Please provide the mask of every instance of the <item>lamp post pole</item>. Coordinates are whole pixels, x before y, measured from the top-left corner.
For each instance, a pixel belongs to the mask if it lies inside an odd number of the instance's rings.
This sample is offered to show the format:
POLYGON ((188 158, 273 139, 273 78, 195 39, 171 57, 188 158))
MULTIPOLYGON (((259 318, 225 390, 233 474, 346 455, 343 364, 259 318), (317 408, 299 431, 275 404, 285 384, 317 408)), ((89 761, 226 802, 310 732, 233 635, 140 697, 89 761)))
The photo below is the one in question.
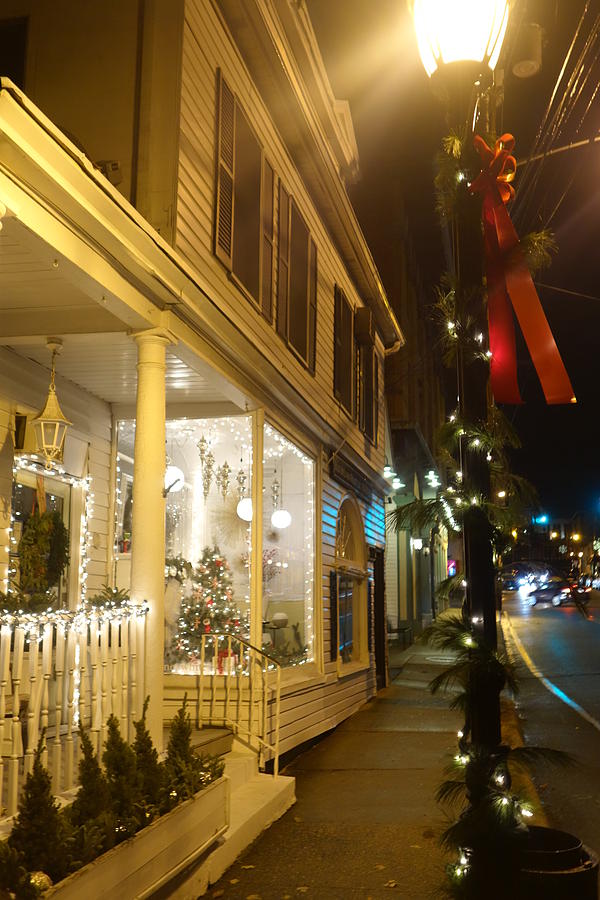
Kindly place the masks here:
MULTIPOLYGON (((427 72, 438 82, 449 101, 448 111, 454 125, 467 121, 475 126, 475 111, 485 120, 489 95, 485 91, 498 58, 507 26, 509 9, 507 0, 412 0, 412 10, 420 55, 427 72)), ((463 481, 474 495, 464 516, 463 532, 467 604, 474 632, 492 651, 497 647, 496 604, 491 525, 479 500, 490 497, 490 475, 487 457, 463 439, 460 450, 463 481)), ((466 176, 458 189, 452 237, 456 308, 464 322, 469 321, 475 332, 487 337, 488 333, 483 281, 483 246, 480 196, 469 193, 468 184, 477 174, 479 166, 472 142, 473 132, 469 127, 463 153, 467 167, 466 176)), ((486 360, 478 356, 466 360, 459 345, 457 366, 460 421, 484 428, 488 418, 488 393, 489 367, 486 360)), ((500 685, 487 681, 471 685, 472 701, 471 735, 473 743, 493 748, 500 744, 500 685)), ((487 131, 488 122, 484 120, 483 127, 487 131)))

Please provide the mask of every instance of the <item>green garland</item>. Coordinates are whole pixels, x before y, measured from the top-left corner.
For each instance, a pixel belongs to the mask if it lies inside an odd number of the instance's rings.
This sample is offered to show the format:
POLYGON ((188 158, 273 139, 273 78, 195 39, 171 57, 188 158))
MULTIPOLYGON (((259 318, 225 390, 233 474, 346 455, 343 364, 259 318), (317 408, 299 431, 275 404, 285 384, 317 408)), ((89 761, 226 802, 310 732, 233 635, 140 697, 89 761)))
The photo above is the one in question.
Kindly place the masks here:
POLYGON ((69 561, 69 533, 58 511, 47 511, 41 514, 36 510, 26 522, 18 547, 20 570, 20 587, 23 592, 33 593, 46 591, 58 585, 62 574, 69 561))

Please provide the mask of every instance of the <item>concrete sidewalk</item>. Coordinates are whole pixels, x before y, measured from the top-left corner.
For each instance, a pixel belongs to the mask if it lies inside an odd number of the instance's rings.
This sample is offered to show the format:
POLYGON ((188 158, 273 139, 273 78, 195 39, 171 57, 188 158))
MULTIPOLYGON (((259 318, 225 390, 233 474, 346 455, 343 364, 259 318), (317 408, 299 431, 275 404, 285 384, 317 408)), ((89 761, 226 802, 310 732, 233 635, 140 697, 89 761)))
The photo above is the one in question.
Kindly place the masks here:
POLYGON ((233 900, 279 900, 304 897, 322 900, 383 900, 390 897, 422 899, 437 897, 444 880, 445 860, 437 842, 444 825, 444 815, 434 800, 445 766, 456 751, 456 733, 461 724, 459 715, 448 710, 448 697, 431 697, 425 685, 451 660, 433 649, 414 645, 391 660, 393 670, 398 673, 392 684, 344 723, 287 767, 285 774, 296 776, 297 804, 266 831, 205 895, 233 900))

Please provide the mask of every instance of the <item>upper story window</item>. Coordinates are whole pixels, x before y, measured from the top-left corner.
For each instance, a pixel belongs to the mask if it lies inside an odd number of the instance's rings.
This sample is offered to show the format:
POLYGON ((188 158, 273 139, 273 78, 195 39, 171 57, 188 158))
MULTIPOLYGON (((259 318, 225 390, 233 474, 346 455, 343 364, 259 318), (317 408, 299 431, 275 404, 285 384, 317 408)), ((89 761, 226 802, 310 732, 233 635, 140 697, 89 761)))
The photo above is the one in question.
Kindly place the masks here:
POLYGON ((215 224, 215 254, 222 261, 267 318, 272 322, 274 242, 274 172, 241 106, 219 71, 217 84, 218 98, 216 219, 215 224))
POLYGON ((279 215, 278 236, 279 244, 277 306, 277 331, 288 343, 313 374, 315 370, 316 340, 316 313, 317 271, 316 246, 295 201, 280 183, 279 190, 279 215))
POLYGON ((335 312, 334 317, 334 395, 357 423, 362 432, 376 445, 379 421, 378 399, 379 395, 379 361, 374 346, 374 331, 371 311, 367 307, 358 308, 354 313, 341 287, 336 285, 334 293, 335 312))

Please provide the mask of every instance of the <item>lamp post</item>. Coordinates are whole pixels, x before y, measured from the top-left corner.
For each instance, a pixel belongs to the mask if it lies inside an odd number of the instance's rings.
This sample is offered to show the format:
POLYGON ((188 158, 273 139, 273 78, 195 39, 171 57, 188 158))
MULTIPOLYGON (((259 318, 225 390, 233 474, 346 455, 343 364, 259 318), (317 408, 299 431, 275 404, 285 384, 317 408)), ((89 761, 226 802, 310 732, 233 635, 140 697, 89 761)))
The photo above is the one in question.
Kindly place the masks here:
MULTIPOLYGON (((494 69, 499 57, 509 18, 509 0, 410 0, 420 58, 438 93, 444 94, 452 125, 467 123, 467 138, 464 143, 468 169, 458 190, 456 214, 451 222, 453 255, 451 262, 457 310, 481 337, 483 346, 487 346, 488 327, 483 288, 483 247, 480 197, 469 192, 468 184, 477 174, 479 167, 472 145, 472 134, 479 116, 487 132, 487 102, 494 69)), ((475 633, 492 649, 496 648, 496 599, 490 523, 478 499, 490 497, 489 467, 485 455, 462 440, 460 450, 460 467, 473 493, 473 501, 464 516, 463 532, 467 604, 475 633)), ((457 374, 460 417, 465 424, 484 426, 487 420, 489 367, 482 353, 466 359, 459 343, 457 350, 457 374)), ((473 684, 472 741, 493 748, 500 743, 500 684, 473 684)))

